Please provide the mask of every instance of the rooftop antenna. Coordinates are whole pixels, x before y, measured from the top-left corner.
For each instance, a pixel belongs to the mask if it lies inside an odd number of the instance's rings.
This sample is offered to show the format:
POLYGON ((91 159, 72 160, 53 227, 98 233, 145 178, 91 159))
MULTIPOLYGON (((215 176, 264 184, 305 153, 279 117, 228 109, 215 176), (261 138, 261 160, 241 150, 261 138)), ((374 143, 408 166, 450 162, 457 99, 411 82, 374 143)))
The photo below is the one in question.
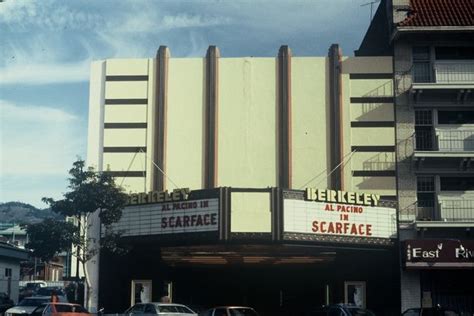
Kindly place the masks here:
POLYGON ((379 0, 374 0, 372 1, 361 5, 361 7, 368 6, 370 5, 370 21, 372 20, 373 16, 373 9, 375 4, 381 1, 379 0))

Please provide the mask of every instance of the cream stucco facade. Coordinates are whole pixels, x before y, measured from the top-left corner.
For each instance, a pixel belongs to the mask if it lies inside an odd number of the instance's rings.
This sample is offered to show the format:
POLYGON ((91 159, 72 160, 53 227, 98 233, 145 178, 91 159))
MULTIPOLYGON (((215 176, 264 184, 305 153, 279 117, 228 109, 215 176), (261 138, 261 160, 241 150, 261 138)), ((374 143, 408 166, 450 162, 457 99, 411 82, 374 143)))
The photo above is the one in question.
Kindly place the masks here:
MULTIPOLYGON (((175 185, 195 189, 204 188, 206 91, 206 58, 175 58, 169 57, 167 72, 167 110, 165 119, 164 160, 163 171, 158 170, 152 154, 156 145, 155 119, 157 99, 156 78, 157 59, 113 59, 94 62, 91 81, 95 83, 91 95, 89 155, 91 164, 116 174, 117 180, 127 191, 136 192, 151 190, 154 176, 165 173, 163 189, 173 189, 175 185)), ((278 58, 246 58, 219 58, 216 134, 216 186, 249 187, 278 187, 278 58)), ((369 76, 379 74, 389 76, 391 72, 391 57, 343 57, 341 78, 342 116, 340 128, 343 134, 342 156, 348 159, 344 164, 344 190, 379 192, 388 196, 395 196, 394 177, 354 176, 354 171, 394 171, 394 151, 377 151, 377 147, 386 148, 395 145, 393 103, 388 102, 393 93, 392 79, 369 76)), ((330 171, 329 157, 331 128, 328 123, 331 104, 329 96, 329 57, 292 57, 291 62, 291 116, 290 120, 291 188, 299 189, 308 186, 327 187, 331 185, 327 175, 330 171)))

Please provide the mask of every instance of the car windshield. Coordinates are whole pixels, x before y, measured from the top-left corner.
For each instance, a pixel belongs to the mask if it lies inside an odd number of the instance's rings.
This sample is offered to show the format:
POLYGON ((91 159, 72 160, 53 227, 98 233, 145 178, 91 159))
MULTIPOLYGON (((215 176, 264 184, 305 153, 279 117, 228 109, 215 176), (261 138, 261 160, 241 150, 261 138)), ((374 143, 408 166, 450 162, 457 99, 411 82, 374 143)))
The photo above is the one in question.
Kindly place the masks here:
POLYGON ((46 303, 50 301, 50 299, 48 298, 41 299, 25 298, 17 305, 20 306, 38 306, 44 303, 46 303))
POLYGON ((67 305, 57 304, 59 305, 55 305, 56 311, 59 312, 63 312, 88 313, 82 306, 78 305, 67 305))
POLYGON ((370 311, 365 309, 355 308, 349 308, 348 310, 352 316, 376 316, 370 311))
POLYGON ((254 310, 246 308, 233 308, 229 310, 231 316, 258 316, 258 315, 254 310))
POLYGON ((52 288, 40 288, 36 293, 37 295, 46 296, 50 296, 52 294, 53 290, 52 288))

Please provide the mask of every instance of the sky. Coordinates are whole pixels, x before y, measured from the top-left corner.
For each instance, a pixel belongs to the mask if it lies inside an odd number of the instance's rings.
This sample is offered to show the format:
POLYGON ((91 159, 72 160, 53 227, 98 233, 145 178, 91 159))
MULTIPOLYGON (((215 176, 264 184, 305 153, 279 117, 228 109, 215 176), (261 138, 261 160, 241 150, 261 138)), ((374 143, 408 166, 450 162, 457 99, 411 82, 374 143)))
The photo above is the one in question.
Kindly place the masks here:
POLYGON ((261 57, 276 56, 280 45, 289 45, 294 56, 326 56, 330 44, 337 43, 342 47, 344 55, 351 56, 362 40, 370 21, 370 0, 314 0, 308 1, 286 0, 245 1, 239 0, 192 1, 122 0, 67 0, 0 0, 0 202, 19 201, 41 208, 47 207, 40 199, 46 197, 60 198, 67 189, 67 172, 77 158, 86 159, 90 61, 109 58, 153 58, 160 44, 168 46, 173 57, 203 57, 209 45, 218 45, 222 57, 256 56, 261 57))

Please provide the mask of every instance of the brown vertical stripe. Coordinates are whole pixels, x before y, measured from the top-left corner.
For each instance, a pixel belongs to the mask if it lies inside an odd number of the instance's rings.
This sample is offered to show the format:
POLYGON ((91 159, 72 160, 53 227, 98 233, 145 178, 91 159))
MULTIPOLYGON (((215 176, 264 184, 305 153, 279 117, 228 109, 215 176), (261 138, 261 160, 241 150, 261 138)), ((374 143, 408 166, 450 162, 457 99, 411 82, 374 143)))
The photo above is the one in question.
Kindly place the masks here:
POLYGON ((278 100, 278 180, 278 186, 282 188, 291 188, 291 182, 292 172, 291 168, 292 164, 291 145, 291 54, 291 49, 287 46, 281 46, 278 55, 278 90, 279 95, 278 100))
MULTIPOLYGON (((166 163, 165 159, 166 155, 166 141, 167 101, 168 75, 168 63, 170 55, 169 49, 165 46, 160 46, 160 47, 157 53, 156 94, 156 111, 154 111, 153 121, 154 131, 153 133, 154 137, 154 144, 153 159, 159 168, 165 172, 166 168, 166 163)), ((161 171, 154 168, 153 186, 151 190, 157 190, 159 191, 164 190, 164 175, 161 171)))
POLYGON ((330 143, 331 149, 330 153, 331 169, 332 173, 330 178, 331 184, 331 188, 334 189, 339 190, 343 188, 343 166, 337 167, 342 162, 343 143, 342 138, 343 132, 341 123, 343 119, 342 114, 342 100, 341 77, 341 51, 338 44, 332 44, 329 50, 329 66, 330 88, 330 129, 332 132, 330 135, 330 143))
POLYGON ((215 46, 210 46, 207 51, 206 58, 206 93, 205 116, 205 140, 204 159, 204 187, 208 189, 216 187, 217 181, 217 140, 218 118, 218 70, 220 54, 219 49, 215 46))

